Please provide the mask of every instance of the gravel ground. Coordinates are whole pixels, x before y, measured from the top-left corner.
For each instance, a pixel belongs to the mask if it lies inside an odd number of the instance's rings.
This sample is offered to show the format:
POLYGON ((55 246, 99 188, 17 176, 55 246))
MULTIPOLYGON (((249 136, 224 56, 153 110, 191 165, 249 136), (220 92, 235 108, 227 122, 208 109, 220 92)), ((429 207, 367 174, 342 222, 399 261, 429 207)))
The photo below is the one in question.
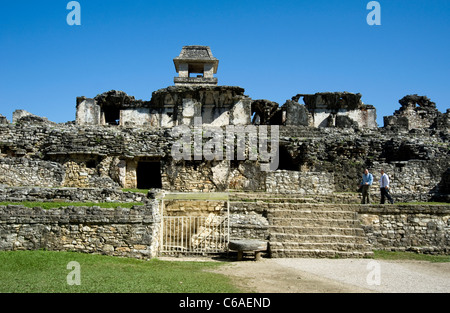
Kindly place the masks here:
POLYGON ((333 259, 281 258, 279 259, 264 259, 258 262, 252 261, 231 262, 215 271, 231 277, 242 289, 265 293, 299 293, 303 292, 314 293, 369 293, 373 292, 390 293, 450 293, 450 263, 433 263, 421 261, 390 261, 366 259, 333 259))
POLYGON ((368 291, 388 293, 446 293, 450 292, 450 263, 434 263, 419 261, 391 261, 360 259, 340 259, 336 260, 330 259, 274 259, 272 262, 287 268, 301 272, 305 272, 340 283, 344 284, 357 289, 362 292, 366 289, 368 291))

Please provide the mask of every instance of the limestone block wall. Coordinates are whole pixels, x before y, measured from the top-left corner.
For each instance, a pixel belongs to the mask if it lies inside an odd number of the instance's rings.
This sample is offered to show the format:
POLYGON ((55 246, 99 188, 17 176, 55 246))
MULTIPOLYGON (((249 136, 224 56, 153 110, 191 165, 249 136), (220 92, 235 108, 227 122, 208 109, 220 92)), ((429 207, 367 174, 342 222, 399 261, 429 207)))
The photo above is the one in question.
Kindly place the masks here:
MULTIPOLYGON (((330 114, 335 117, 338 116, 346 116, 353 120, 356 125, 361 128, 377 128, 376 117, 376 110, 372 108, 367 109, 349 110, 341 110, 336 113, 332 111, 324 109, 317 109, 312 113, 313 127, 329 127, 329 120, 330 114)), ((335 122, 330 125, 335 127, 335 122)))
POLYGON ((58 209, 46 210, 39 208, 28 208, 21 206, 0 206, 0 250, 27 250, 44 249, 58 251, 73 251, 87 253, 93 253, 138 258, 150 258, 156 256, 158 249, 158 235, 160 219, 156 201, 144 206, 136 206, 130 209, 105 209, 97 207, 70 207, 58 209))
POLYGON ((94 99, 79 98, 77 99, 76 116, 76 123, 79 125, 101 125, 101 109, 94 99))
MULTIPOLYGON (((24 250, 45 249, 59 251, 73 251, 139 258, 150 258, 158 255, 159 247, 159 240, 161 232, 161 215, 158 200, 147 200, 145 205, 134 207, 130 209, 104 209, 97 207, 69 207, 47 210, 10 205, 0 207, 0 250, 24 250)), ((404 251, 416 251, 426 253, 450 253, 450 207, 445 205, 372 205, 336 204, 337 207, 358 213, 357 217, 368 241, 374 249, 404 251)), ((268 210, 275 208, 272 203, 259 202, 230 202, 230 239, 249 239, 270 240, 269 231, 271 225, 267 215, 268 210)), ((166 213, 177 215, 210 216, 224 211, 227 202, 185 201, 166 202, 166 213)), ((38 192, 50 190, 34 190, 29 188, 28 197, 37 197, 38 192)), ((305 203, 303 208, 314 210, 316 206, 305 203)), ((53 196, 60 194, 67 196, 62 189, 54 192, 53 196)), ((290 204, 286 203, 275 206, 289 208, 290 204)))
POLYGON ((32 186, 53 187, 60 186, 64 183, 66 175, 64 168, 61 164, 54 162, 39 160, 32 160, 25 158, 0 158, 0 184, 3 184, 11 186, 32 186))
POLYGON ((40 202, 63 202, 92 202, 96 203, 101 202, 148 202, 146 195, 140 193, 126 192, 117 189, 105 188, 83 188, 61 187, 50 188, 46 187, 20 187, 0 186, 0 202, 19 202, 23 201, 40 202))
POLYGON ((257 240, 267 241, 269 236, 269 222, 266 215, 266 207, 259 204, 261 203, 242 203, 230 202, 230 239, 259 239, 257 240))
POLYGON ((129 126, 127 125, 134 126, 151 126, 151 120, 150 109, 148 108, 137 108, 133 109, 128 109, 120 110, 120 125, 123 126, 129 126))
POLYGON ((413 251, 425 253, 450 253, 450 207, 437 205, 401 205, 397 206, 361 206, 359 209, 359 219, 367 237, 374 249, 401 251, 413 251))
POLYGON ((266 178, 266 191, 272 193, 285 193, 314 194, 329 194, 334 192, 334 176, 332 173, 316 172, 305 172, 281 170, 270 172, 268 172, 266 178))
MULTIPOLYGON (((0 184, 15 186, 30 185, 80 187, 119 187, 135 188, 137 184, 137 166, 140 161, 160 162, 163 189, 174 191, 218 191, 230 189, 256 191, 307 192, 304 190, 315 190, 320 193, 332 191, 343 192, 355 191, 363 170, 367 167, 375 176, 375 183, 379 177, 379 171, 382 167, 392 177, 392 192, 398 201, 448 201, 450 193, 449 185, 446 179, 449 168, 449 148, 448 133, 431 130, 417 130, 397 132, 386 129, 366 129, 362 130, 334 128, 320 128, 285 126, 280 127, 280 152, 283 148, 289 158, 280 158, 280 167, 300 172, 279 174, 262 172, 258 161, 184 161, 174 162, 170 155, 174 138, 170 130, 158 128, 103 126, 89 127, 64 124, 29 123, 21 120, 21 124, 0 124, 0 184), (297 174, 302 180, 297 186, 297 174), (307 187, 302 190, 304 183, 307 187)), ((205 95, 204 102, 215 101, 215 96, 205 95)), ((374 192, 379 193, 374 185, 374 192)))
MULTIPOLYGON (((403 161, 375 164, 373 168, 380 169, 384 169, 389 176, 390 180, 390 192, 396 202, 427 201, 432 201, 434 194, 440 192, 439 188, 442 178, 441 176, 436 175, 433 172, 433 167, 427 162, 416 160, 411 160, 407 162, 403 161)), ((371 191, 375 194, 379 194, 379 179, 381 174, 377 172, 374 172, 374 184, 371 191)))
POLYGON ((163 215, 166 216, 206 216, 212 213, 215 214, 221 214, 226 213, 227 207, 227 201, 218 201, 196 200, 165 200, 164 202, 163 215))
POLYGON ((111 178, 112 174, 111 168, 113 160, 113 157, 100 157, 96 155, 87 155, 71 154, 62 156, 52 157, 53 160, 63 165, 65 172, 65 182, 59 186, 70 187, 96 187, 100 186, 105 187, 117 187, 120 185, 111 178))
POLYGON ((228 161, 195 162, 187 161, 177 162, 171 161, 162 163, 162 181, 163 189, 171 191, 192 192, 224 191, 230 189, 239 190, 265 191, 266 172, 262 172, 260 165, 254 162, 246 162, 232 163, 228 161))

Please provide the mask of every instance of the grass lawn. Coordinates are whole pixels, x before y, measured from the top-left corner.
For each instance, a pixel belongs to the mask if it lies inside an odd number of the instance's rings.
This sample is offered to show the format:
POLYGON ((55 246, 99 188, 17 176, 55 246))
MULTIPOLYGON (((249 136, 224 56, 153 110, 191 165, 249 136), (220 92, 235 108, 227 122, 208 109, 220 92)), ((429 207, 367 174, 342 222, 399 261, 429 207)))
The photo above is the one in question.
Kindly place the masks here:
POLYGON ((69 252, 40 251, 0 251, 0 293, 138 293, 223 293, 242 292, 232 285, 231 279, 221 275, 205 271, 222 265, 222 262, 173 262, 154 259, 148 261, 125 258, 69 252), (66 269, 70 261, 77 261, 80 266, 80 285, 68 285, 67 278, 74 268, 66 269))
POLYGON ((442 205, 450 205, 450 203, 444 202, 395 202, 394 205, 442 205))
POLYGON ((212 200, 225 201, 229 199, 229 197, 228 193, 224 192, 192 192, 190 193, 169 193, 165 195, 164 199, 167 200, 212 200))
POLYGON ((422 254, 411 252, 393 252, 389 251, 375 250, 374 253, 374 259, 385 260, 415 260, 433 262, 450 262, 450 255, 440 255, 422 254))
POLYGON ((124 192, 128 192, 141 193, 145 195, 147 195, 147 194, 149 190, 150 189, 146 189, 130 188, 125 188, 121 190, 124 192))

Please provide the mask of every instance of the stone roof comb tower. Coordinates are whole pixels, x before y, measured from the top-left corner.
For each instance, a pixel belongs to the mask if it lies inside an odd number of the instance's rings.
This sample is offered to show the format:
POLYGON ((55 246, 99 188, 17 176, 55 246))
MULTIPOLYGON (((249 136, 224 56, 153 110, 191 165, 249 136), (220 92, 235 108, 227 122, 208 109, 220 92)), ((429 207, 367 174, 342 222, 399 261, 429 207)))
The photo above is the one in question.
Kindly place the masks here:
POLYGON ((218 81, 213 75, 217 73, 217 71, 219 60, 213 57, 209 46, 184 46, 179 56, 174 59, 175 68, 179 76, 174 78, 174 82, 176 86, 213 86, 217 85, 218 81), (191 74, 198 74, 195 76, 191 76, 191 74))

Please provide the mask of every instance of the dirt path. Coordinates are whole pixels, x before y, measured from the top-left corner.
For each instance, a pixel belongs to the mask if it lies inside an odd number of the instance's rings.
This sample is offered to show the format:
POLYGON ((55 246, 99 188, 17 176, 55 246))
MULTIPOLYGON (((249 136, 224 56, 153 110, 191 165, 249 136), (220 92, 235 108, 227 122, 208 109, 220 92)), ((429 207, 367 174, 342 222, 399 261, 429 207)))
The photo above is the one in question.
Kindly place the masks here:
POLYGON ((259 262, 247 261, 237 262, 233 262, 222 267, 214 272, 223 274, 231 277, 236 284, 243 290, 248 290, 249 292, 268 293, 349 293, 372 292, 370 290, 346 284, 313 274, 284 266, 277 263, 270 259, 265 259, 259 262))
POLYGON ((386 261, 366 259, 264 259, 259 262, 249 261, 233 262, 220 268, 216 272, 229 276, 243 289, 263 293, 370 293, 374 292, 391 293, 450 293, 450 263, 433 263, 421 261, 386 261))
MULTIPOLYGON (((291 258, 283 259, 263 259, 257 262, 252 260, 240 261, 232 261, 213 271, 231 277, 238 287, 247 292, 268 293, 370 293, 374 292, 391 293, 450 293, 450 263, 433 263, 421 261, 387 261, 368 259, 299 259, 291 258)), ((215 261, 208 258, 192 259, 172 259, 170 260, 215 261)))

